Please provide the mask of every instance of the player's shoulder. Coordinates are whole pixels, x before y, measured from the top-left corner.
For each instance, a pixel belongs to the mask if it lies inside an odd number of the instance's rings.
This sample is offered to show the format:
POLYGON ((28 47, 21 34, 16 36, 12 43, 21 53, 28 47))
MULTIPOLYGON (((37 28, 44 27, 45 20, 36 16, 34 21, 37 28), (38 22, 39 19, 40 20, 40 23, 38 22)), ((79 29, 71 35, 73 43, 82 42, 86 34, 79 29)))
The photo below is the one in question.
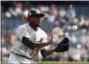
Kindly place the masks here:
POLYGON ((39 27, 38 31, 37 32, 41 34, 47 35, 45 31, 41 28, 39 27))
POLYGON ((17 28, 17 31, 24 30, 27 28, 27 23, 25 23, 21 25, 17 28))
POLYGON ((39 27, 38 31, 46 33, 45 32, 42 28, 39 27))
POLYGON ((16 29, 19 29, 26 28, 27 24, 28 23, 25 23, 21 25, 16 29))

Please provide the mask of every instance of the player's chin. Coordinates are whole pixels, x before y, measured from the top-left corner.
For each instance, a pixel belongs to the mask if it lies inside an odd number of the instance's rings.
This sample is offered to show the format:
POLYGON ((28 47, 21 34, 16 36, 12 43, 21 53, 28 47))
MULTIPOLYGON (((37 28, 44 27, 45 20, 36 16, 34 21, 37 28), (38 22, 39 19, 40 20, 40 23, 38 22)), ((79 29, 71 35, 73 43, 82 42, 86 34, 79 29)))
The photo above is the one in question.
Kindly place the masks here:
POLYGON ((42 24, 37 24, 37 27, 40 27, 41 25, 42 24))
POLYGON ((36 32, 38 29, 38 28, 42 25, 37 25, 36 32))

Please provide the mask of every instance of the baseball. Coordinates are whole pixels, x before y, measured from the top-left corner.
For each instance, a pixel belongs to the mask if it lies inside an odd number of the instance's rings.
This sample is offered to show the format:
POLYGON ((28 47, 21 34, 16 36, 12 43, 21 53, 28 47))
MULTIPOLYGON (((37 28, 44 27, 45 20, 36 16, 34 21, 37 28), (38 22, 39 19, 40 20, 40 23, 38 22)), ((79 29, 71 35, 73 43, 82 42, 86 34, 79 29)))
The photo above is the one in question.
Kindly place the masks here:
POLYGON ((72 27, 73 30, 77 30, 79 28, 75 25, 73 26, 72 27))

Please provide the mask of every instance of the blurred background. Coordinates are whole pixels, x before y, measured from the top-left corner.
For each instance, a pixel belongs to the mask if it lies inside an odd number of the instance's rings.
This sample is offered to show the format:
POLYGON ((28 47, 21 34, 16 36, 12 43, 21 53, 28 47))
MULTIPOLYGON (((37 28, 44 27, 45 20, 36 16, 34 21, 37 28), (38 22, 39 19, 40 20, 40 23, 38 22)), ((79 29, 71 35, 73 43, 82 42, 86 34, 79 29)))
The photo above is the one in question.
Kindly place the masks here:
POLYGON ((89 60, 89 2, 85 1, 86 2, 80 1, 76 2, 72 1, 71 2, 69 1, 65 2, 67 1, 12 1, 1 1, 1 32, 1 52, 1 60, 7 62, 10 52, 11 48, 14 43, 15 37, 15 32, 17 27, 22 24, 27 23, 27 15, 29 10, 34 7, 40 9, 41 12, 45 14, 44 20, 43 21, 41 25, 41 27, 48 35, 51 32, 55 33, 54 42, 51 46, 50 44, 50 48, 54 48, 57 44, 57 42, 60 42, 64 36, 68 37, 70 40, 70 47, 68 51, 64 53, 54 53, 46 58, 40 58, 39 56, 40 60, 38 61, 64 61, 62 62, 70 61, 85 62, 83 61, 88 62, 89 60))

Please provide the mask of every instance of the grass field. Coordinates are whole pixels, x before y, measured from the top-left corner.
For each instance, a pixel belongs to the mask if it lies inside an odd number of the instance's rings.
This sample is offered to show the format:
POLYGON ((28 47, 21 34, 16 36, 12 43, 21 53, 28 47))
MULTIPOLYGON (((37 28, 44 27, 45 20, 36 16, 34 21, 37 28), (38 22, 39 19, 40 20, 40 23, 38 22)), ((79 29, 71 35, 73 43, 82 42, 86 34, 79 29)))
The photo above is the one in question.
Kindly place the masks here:
POLYGON ((40 62, 42 63, 37 63, 40 64, 89 64, 89 62, 40 62))
MULTIPOLYGON (((54 62, 50 61, 43 61, 45 62, 42 61, 37 63, 40 64, 89 64, 89 62, 56 62, 52 61, 54 62)), ((6 64, 8 63, 4 61, 3 60, 0 64, 6 64)))

